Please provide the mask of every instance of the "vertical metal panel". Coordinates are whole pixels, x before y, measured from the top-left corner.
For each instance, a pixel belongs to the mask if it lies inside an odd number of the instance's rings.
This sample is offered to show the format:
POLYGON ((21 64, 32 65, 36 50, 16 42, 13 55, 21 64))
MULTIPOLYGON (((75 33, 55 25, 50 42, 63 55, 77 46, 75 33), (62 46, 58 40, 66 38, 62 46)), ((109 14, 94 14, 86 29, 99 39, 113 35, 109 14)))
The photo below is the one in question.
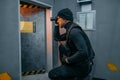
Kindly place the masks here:
POLYGON ((14 1, 14 0, 4 0, 0 1, 0 73, 5 72, 7 72, 11 75, 12 79, 13 80, 20 80, 21 73, 20 71, 21 65, 20 61, 21 63, 20 48, 20 38, 19 34, 20 36, 19 31, 19 0, 14 1))
POLYGON ((52 21, 51 23, 50 18, 52 15, 52 9, 46 9, 46 49, 47 47, 46 51, 47 55, 46 54, 47 60, 47 69, 48 71, 52 69, 53 67, 53 56, 52 51, 53 53, 52 49, 53 51, 52 40, 52 21))
POLYGON ((117 30, 119 29, 117 23, 118 25, 118 20, 120 19, 118 14, 119 9, 118 9, 120 1, 118 0, 113 0, 115 1, 110 0, 106 0, 104 1, 95 1, 95 6, 94 6, 97 12, 96 13, 97 17, 96 15, 96 24, 97 26, 96 25, 95 41, 94 39, 96 54, 96 63, 97 61, 96 65, 95 76, 105 78, 109 80, 119 80, 120 78, 120 76, 118 76, 120 73, 120 72, 114 72, 110 70, 109 69, 106 65, 109 61, 110 62, 117 65, 118 68, 120 65, 118 60, 120 56, 119 54, 120 50, 120 46, 119 46, 120 44, 118 44, 118 40, 120 39, 118 34, 120 34, 120 32, 117 30), (116 46, 118 47, 115 47, 116 46))
POLYGON ((45 4, 49 4, 49 6, 48 7, 51 7, 51 5, 53 5, 53 2, 54 0, 30 0, 34 2, 38 2, 38 3, 41 3, 42 5, 47 6, 45 4), (44 3, 46 3, 44 4, 44 3))

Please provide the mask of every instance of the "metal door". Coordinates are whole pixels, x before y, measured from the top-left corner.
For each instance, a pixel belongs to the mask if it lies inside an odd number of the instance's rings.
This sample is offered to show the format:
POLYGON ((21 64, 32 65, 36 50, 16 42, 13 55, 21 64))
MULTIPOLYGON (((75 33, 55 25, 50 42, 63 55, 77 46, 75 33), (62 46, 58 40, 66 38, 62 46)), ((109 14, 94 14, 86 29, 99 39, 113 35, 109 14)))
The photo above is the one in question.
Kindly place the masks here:
POLYGON ((34 23, 33 28, 34 29, 32 33, 21 33, 21 48, 22 64, 22 72, 26 72, 36 70, 34 71, 39 70, 45 68, 46 68, 46 54, 45 49, 46 51, 45 32, 45 9, 40 9, 38 12, 28 16, 27 17, 21 14, 21 18, 20 16, 21 21, 32 21, 34 23))

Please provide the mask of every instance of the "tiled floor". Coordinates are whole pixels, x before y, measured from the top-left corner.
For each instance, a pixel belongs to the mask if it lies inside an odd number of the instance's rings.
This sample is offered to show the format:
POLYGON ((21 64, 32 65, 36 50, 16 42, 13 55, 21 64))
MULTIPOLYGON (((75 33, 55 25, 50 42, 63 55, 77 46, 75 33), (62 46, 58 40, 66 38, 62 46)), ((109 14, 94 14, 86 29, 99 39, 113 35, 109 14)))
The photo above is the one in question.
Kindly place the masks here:
POLYGON ((22 80, 50 80, 48 77, 48 73, 43 73, 45 74, 38 74, 34 75, 22 76, 22 80))

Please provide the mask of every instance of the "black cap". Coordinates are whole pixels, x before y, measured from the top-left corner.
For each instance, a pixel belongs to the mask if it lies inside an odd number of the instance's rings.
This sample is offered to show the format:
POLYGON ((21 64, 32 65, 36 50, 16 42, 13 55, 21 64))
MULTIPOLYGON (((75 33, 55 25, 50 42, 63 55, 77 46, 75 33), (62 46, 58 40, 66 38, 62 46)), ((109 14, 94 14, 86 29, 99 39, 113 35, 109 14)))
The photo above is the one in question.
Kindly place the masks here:
POLYGON ((64 19, 68 20, 73 21, 73 14, 71 10, 67 8, 60 10, 57 15, 58 16, 64 19))

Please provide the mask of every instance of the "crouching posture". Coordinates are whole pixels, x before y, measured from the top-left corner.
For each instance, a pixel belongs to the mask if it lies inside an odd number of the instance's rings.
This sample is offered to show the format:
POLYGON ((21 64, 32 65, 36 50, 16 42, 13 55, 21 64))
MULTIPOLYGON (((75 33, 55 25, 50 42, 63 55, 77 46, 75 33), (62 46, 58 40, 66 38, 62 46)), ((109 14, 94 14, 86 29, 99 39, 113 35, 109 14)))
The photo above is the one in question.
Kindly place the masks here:
POLYGON ((60 10, 57 15, 56 19, 57 23, 55 24, 54 35, 54 40, 59 41, 57 42, 64 41, 65 39, 66 43, 67 44, 63 45, 62 42, 59 47, 60 54, 59 57, 60 55, 60 60, 62 64, 62 65, 58 67, 51 70, 48 75, 51 80, 74 80, 75 77, 79 77, 80 80, 81 80, 87 76, 91 71, 91 54, 94 55, 93 49, 92 48, 90 44, 90 42, 87 36, 83 30, 82 30, 80 26, 73 22, 73 14, 70 9, 66 8, 61 10, 60 10), (59 28, 64 28, 66 29, 66 33, 61 35, 60 36, 59 28))

